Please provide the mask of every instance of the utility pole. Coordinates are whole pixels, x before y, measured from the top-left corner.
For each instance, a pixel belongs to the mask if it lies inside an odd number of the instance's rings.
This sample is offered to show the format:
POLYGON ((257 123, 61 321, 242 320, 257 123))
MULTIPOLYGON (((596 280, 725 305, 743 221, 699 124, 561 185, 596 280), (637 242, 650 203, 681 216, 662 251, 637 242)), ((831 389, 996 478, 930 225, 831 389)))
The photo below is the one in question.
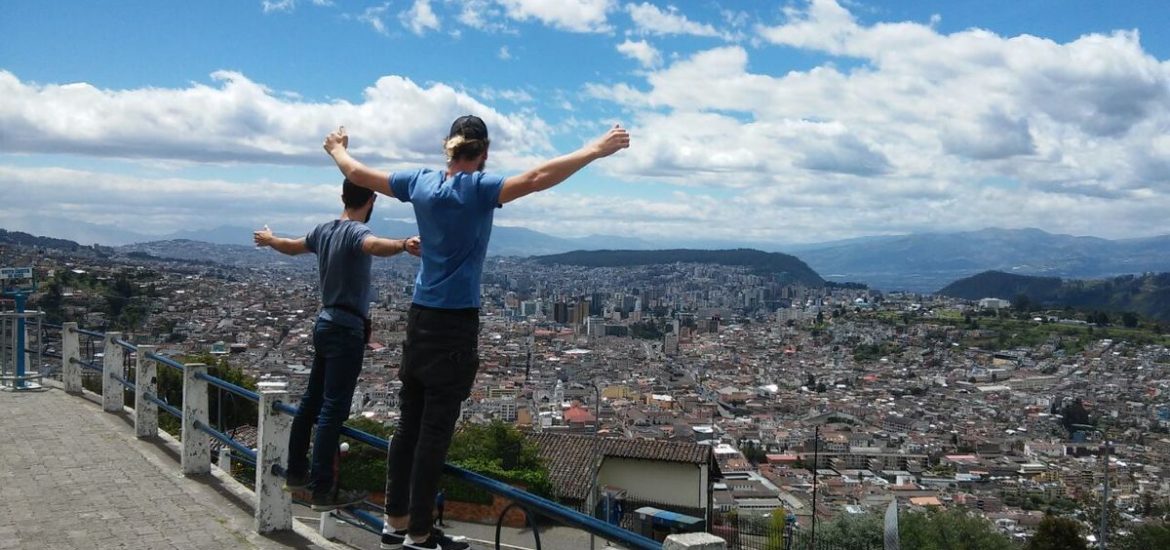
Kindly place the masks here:
POLYGON ((817 485, 819 465, 819 448, 820 444, 819 437, 819 425, 814 428, 814 453, 813 476, 812 501, 811 541, 810 547, 816 549, 816 533, 817 511, 816 505, 817 501, 817 485))

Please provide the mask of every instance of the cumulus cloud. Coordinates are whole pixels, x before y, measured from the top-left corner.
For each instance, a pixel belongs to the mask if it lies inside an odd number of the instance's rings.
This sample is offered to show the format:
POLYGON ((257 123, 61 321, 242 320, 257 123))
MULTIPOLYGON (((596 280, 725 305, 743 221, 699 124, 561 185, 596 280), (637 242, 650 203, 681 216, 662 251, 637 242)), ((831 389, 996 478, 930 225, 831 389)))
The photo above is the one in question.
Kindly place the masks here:
POLYGON ((428 31, 437 31, 440 27, 440 22, 430 4, 430 0, 415 0, 411 8, 400 13, 399 18, 404 27, 410 30, 415 34, 420 36, 424 34, 428 31))
POLYGON ((7 198, 0 209, 5 219, 17 224, 31 224, 25 217, 31 212, 43 217, 46 205, 51 205, 55 214, 67 213, 70 223, 93 224, 158 235, 186 229, 228 224, 248 226, 268 223, 274 228, 302 228, 309 224, 335 214, 339 210, 338 188, 334 180, 326 184, 255 181, 240 182, 234 181, 131 175, 51 167, 22 167, 0 166, 0 189, 7 198))
POLYGON ((646 41, 632 41, 627 39, 617 46, 617 51, 622 54, 638 61, 642 67, 651 68, 660 65, 662 60, 660 52, 646 41))
POLYGON ((863 25, 846 9, 832 0, 816 0, 806 5, 786 8, 784 24, 756 29, 760 38, 775 46, 808 49, 828 56, 853 58, 844 70, 831 62, 805 70, 771 74, 749 70, 749 50, 738 46, 724 46, 697 52, 645 74, 642 82, 592 83, 585 93, 631 110, 635 134, 651 152, 614 161, 610 172, 623 177, 650 178, 687 185, 740 186, 743 179, 726 177, 727 171, 767 169, 754 177, 756 185, 778 186, 828 173, 855 180, 849 188, 865 194, 867 189, 895 189, 910 182, 947 181, 969 186, 987 178, 1008 178, 1035 189, 1068 195, 1119 196, 1150 186, 1161 194, 1170 191, 1164 176, 1169 150, 1156 144, 1170 121, 1170 65, 1144 52, 1136 32, 1088 35, 1064 44, 1029 36, 1004 37, 978 28, 944 35, 929 23, 904 22, 863 25))
POLYGON ((633 23, 635 31, 641 34, 668 35, 687 35, 709 37, 716 37, 721 33, 708 23, 700 23, 690 20, 675 7, 670 5, 665 11, 648 2, 644 2, 640 4, 627 4, 625 8, 633 23))
POLYGON ((611 28, 608 22, 608 14, 614 7, 614 0, 498 0, 506 15, 513 20, 522 21, 535 20, 552 27, 567 31, 584 33, 599 32, 608 32, 611 28))
POLYGON ((324 158, 320 146, 322 137, 341 123, 350 131, 354 153, 372 162, 396 164, 441 160, 439 144, 451 119, 470 112, 482 116, 492 129, 494 162, 498 167, 523 166, 551 150, 549 125, 532 114, 505 115, 461 91, 440 83, 423 87, 402 76, 385 76, 364 90, 361 101, 308 102, 288 98, 235 72, 221 71, 212 74, 214 85, 196 84, 180 89, 103 90, 86 83, 42 85, 21 82, 15 75, 0 70, 0 94, 7 98, 0 106, 0 149, 10 152, 45 153, 69 153, 122 158, 167 159, 200 162, 253 162, 283 164, 319 164, 324 158))

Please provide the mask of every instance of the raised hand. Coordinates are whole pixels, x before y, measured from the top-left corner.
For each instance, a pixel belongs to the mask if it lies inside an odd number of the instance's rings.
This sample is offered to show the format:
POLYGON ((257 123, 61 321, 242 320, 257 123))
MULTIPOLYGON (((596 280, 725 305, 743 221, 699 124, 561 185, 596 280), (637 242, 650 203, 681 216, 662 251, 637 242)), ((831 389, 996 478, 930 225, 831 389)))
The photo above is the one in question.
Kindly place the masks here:
POLYGON ((254 231, 253 235, 255 246, 262 247, 269 246, 273 238, 273 234, 266 224, 263 229, 254 231))
POLYGON ((348 136, 344 126, 340 126, 337 130, 329 133, 324 140, 323 147, 327 153, 332 154, 337 147, 344 149, 348 149, 348 136))
POLYGON ((598 158, 606 157, 613 154, 621 149, 628 148, 630 143, 630 138, 628 132, 618 124, 615 124, 613 128, 609 129, 605 134, 597 139, 592 145, 594 154, 598 158))

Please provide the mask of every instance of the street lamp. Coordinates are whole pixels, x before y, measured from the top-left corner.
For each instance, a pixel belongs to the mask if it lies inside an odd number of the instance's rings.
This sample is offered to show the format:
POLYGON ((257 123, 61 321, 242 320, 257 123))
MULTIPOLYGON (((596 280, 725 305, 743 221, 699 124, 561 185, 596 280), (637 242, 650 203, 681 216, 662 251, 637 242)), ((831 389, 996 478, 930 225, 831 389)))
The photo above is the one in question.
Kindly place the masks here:
POLYGON ((1091 431, 1100 435, 1104 444, 1103 467, 1103 490, 1100 519, 1098 535, 1098 549, 1103 550, 1106 548, 1107 528, 1107 517, 1109 497, 1109 451, 1110 443, 1104 431, 1097 428, 1091 425, 1083 424, 1070 424, 1071 427, 1084 431, 1091 431))

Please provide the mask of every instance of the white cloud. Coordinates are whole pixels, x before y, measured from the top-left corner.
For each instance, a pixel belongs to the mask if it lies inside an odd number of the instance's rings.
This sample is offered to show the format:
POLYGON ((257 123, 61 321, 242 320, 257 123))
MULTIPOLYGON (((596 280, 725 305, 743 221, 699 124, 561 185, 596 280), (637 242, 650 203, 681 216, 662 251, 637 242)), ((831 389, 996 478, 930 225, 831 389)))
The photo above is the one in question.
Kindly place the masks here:
POLYGON ((1065 44, 1030 36, 1004 37, 978 28, 944 35, 927 22, 861 23, 837 2, 819 0, 786 11, 786 23, 756 30, 768 44, 812 50, 831 59, 810 69, 773 73, 750 69, 752 58, 772 53, 730 45, 697 52, 645 73, 641 81, 592 83, 584 91, 627 112, 637 154, 617 155, 602 168, 612 177, 635 181, 674 184, 692 189, 721 188, 735 205, 736 227, 762 225, 806 241, 870 233, 1031 226, 1070 233, 1127 236, 1170 232, 1170 222, 1150 205, 1165 205, 1170 195, 1170 141, 1163 130, 1170 126, 1170 65, 1143 50, 1136 32, 1086 35, 1065 44), (840 68, 835 57, 849 58, 840 68))
POLYGON ((499 20, 505 17, 502 9, 491 0, 448 0, 448 3, 458 4, 460 12, 456 19, 461 23, 470 27, 487 32, 497 32, 506 31, 507 27, 499 20))
POLYGON ((622 43, 617 46, 617 51, 628 57, 637 60, 644 68, 652 68, 660 65, 662 60, 660 52, 647 42, 643 40, 635 42, 627 39, 622 43))
POLYGON ((435 31, 440 30, 440 21, 430 5, 430 0, 415 0, 411 8, 400 13, 399 18, 403 26, 407 28, 417 35, 424 35, 428 30, 435 31))
POLYGON ((9 230, 17 225, 30 228, 40 227, 27 214, 41 211, 49 204, 57 213, 68 212, 69 224, 100 224, 140 233, 157 235, 188 229, 222 225, 257 226, 268 223, 275 229, 287 231, 300 230, 309 224, 335 214, 340 210, 339 188, 334 178, 325 183, 309 183, 191 179, 139 176, 51 167, 22 167, 0 166, 0 191, 7 197, 0 209, 9 230))
MULTIPOLYGON (((262 0, 261 6, 264 13, 285 12, 290 12, 294 10, 296 6, 297 0, 262 0)), ((334 3, 330 0, 311 0, 311 3, 316 6, 323 7, 332 6, 334 3)))
POLYGON ((650 3, 644 2, 640 4, 627 4, 625 8, 633 23, 636 31, 642 34, 667 35, 686 35, 710 37, 720 36, 720 32, 711 25, 706 23, 700 23, 690 20, 673 6, 668 7, 665 11, 650 3))
POLYGON ((502 60, 509 60, 513 58, 507 46, 501 46, 497 53, 497 57, 502 60))
POLYGON ((261 5, 264 13, 283 12, 292 11, 295 7, 296 0, 263 0, 261 5))
POLYGON ((552 27, 573 32, 608 32, 610 27, 607 21, 607 15, 614 7, 614 0, 497 0, 509 18, 519 21, 527 21, 533 19, 552 27))
POLYGON ((361 14, 357 16, 357 20, 361 22, 369 25, 377 32, 384 35, 388 34, 385 18, 390 6, 390 2, 386 2, 378 6, 368 6, 361 14))
POLYGON ((367 161, 398 164, 441 160, 439 144, 451 119, 472 112, 484 118, 492 130, 494 167, 526 166, 532 157, 550 152, 548 124, 531 114, 506 115, 445 84, 432 84, 425 88, 402 76, 385 76, 364 90, 361 102, 305 102, 270 90, 239 73, 222 71, 213 74, 214 85, 195 84, 181 89, 102 90, 88 84, 42 85, 23 83, 13 74, 0 70, 0 126, 0 149, 9 152, 77 154, 119 158, 170 159, 198 162, 233 163, 320 164, 324 159, 320 146, 324 134, 343 123, 352 136, 355 154, 367 161))

